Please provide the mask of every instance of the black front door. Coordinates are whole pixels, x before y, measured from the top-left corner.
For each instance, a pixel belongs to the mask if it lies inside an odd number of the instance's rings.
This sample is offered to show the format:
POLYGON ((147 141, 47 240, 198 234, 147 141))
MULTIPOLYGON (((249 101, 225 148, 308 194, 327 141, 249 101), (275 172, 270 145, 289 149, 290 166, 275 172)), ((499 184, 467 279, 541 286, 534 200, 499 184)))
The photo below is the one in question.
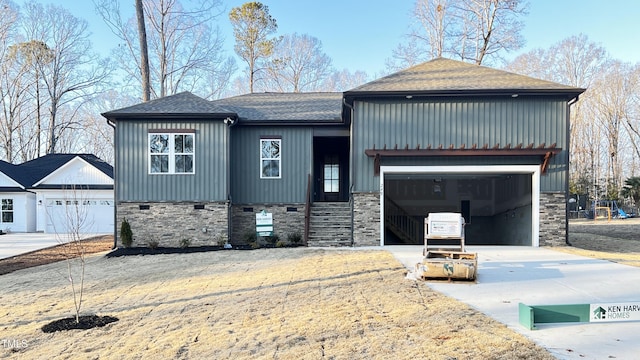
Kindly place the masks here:
POLYGON ((344 137, 329 137, 325 138, 314 138, 314 201, 324 201, 328 202, 337 201, 348 201, 348 147, 348 138, 344 137))

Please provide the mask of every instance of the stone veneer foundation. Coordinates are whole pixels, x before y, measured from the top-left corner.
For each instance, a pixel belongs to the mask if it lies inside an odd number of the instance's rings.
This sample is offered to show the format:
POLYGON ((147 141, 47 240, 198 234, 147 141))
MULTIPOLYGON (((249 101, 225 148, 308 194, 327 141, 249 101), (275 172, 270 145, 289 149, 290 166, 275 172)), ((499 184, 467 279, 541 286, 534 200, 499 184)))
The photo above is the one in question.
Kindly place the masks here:
POLYGON ((269 213, 272 213, 274 233, 279 236, 281 240, 286 240, 288 234, 299 233, 302 238, 304 235, 304 228, 305 208, 305 204, 235 204, 231 206, 232 218, 232 234, 230 243, 234 245, 247 245, 246 235, 256 233, 256 214, 264 210, 269 213))
POLYGON ((133 235, 133 247, 149 246, 149 242, 157 242, 158 246, 169 247, 180 247, 183 239, 189 240, 189 246, 209 246, 222 244, 228 240, 228 202, 208 202, 204 203, 186 202, 164 202, 154 203, 122 202, 117 204, 117 246, 122 246, 120 239, 120 230, 123 219, 127 219, 131 227, 133 235))
POLYGON ((566 244, 567 227, 566 220, 566 197, 564 193, 540 193, 540 213, 539 236, 539 242, 540 246, 561 246, 566 244))
POLYGON ((381 237, 380 232, 380 193, 353 193, 353 209, 354 213, 353 224, 353 246, 379 246, 381 237))
MULTIPOLYGON (((158 246, 179 247, 182 239, 188 239, 191 246, 217 245, 228 240, 228 206, 226 202, 199 203, 187 202, 165 203, 136 203, 117 203, 117 226, 118 246, 122 246, 118 235, 122 221, 125 217, 131 225, 134 239, 133 246, 148 246, 150 241, 157 241, 158 246), (196 210, 195 206, 205 206, 196 210)), ((282 239, 286 239, 287 234, 297 232, 304 235, 305 204, 246 204, 231 206, 232 235, 229 241, 236 246, 246 244, 245 237, 248 232, 255 232, 255 214, 263 210, 273 213, 274 230, 282 239)), ((354 218, 353 223, 353 246, 380 246, 380 193, 353 193, 354 218)), ((564 193, 540 193, 540 217, 539 232, 540 246, 560 246, 566 244, 566 203, 564 193)))
MULTIPOLYGON (((561 246, 565 244, 567 231, 566 224, 566 201, 564 193, 540 193, 540 205, 539 246, 561 246)), ((380 204, 379 193, 353 193, 354 209, 354 246, 378 246, 380 243, 380 204)))

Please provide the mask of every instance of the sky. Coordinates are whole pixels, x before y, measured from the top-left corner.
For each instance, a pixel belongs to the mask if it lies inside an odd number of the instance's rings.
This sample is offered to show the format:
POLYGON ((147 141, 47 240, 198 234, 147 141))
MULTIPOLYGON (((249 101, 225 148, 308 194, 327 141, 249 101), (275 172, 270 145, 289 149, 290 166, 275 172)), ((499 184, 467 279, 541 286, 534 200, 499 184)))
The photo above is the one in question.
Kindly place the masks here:
MULTIPOLYGON (((351 73, 362 69, 371 76, 382 73, 385 67, 385 60, 391 57, 393 49, 406 40, 415 0, 262 0, 278 23, 278 35, 295 33, 306 34, 317 38, 322 42, 324 52, 332 59, 334 67, 338 70, 348 69, 351 73)), ((524 26, 522 33, 526 41, 525 47, 516 52, 503 55, 508 59, 537 48, 546 49, 566 38, 583 33, 593 42, 598 43, 606 49, 613 58, 630 63, 640 63, 640 48, 638 40, 640 36, 640 1, 630 0, 530 0, 529 14, 523 18, 524 26)), ((93 2, 89 0, 40 0, 41 3, 55 3, 67 9, 77 17, 88 20, 95 50, 106 56, 117 44, 118 40, 95 12, 93 2)), ((219 20, 220 27, 225 38, 225 48, 229 56, 235 56, 233 50, 234 40, 228 14, 231 9, 242 5, 248 0, 220 0, 225 10, 219 20)), ((120 0, 122 12, 134 16, 134 0, 120 0)), ((15 0, 19 5, 25 0, 15 0)), ((239 66, 244 66, 237 57, 239 66)), ((186 3, 191 0, 181 0, 186 3)))

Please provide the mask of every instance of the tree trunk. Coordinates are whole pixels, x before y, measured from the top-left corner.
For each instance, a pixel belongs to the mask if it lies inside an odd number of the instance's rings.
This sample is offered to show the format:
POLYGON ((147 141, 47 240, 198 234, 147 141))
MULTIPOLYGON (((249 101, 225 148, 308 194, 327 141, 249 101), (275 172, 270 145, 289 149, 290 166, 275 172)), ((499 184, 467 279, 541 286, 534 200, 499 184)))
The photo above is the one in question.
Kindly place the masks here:
POLYGON ((144 12, 142 4, 142 0, 135 0, 136 14, 137 18, 141 57, 140 58, 140 66, 142 85, 142 99, 144 103, 150 100, 150 76, 148 52, 147 44, 146 31, 144 16, 144 12))

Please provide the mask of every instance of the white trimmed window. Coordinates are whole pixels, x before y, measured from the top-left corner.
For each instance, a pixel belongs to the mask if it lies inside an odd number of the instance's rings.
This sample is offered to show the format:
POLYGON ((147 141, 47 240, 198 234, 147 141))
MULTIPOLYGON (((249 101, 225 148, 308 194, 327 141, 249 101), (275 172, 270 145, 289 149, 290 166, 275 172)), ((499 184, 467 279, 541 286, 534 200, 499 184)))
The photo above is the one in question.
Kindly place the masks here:
POLYGON ((195 173, 194 166, 195 141, 193 133, 149 133, 149 173, 154 174, 191 174, 195 173))
POLYGON ((269 139, 265 138, 260 140, 260 178, 265 179, 277 179, 281 178, 281 139, 269 139))
POLYGON ((13 223, 14 219, 13 204, 13 199, 2 199, 1 202, 1 215, 2 223, 13 223))

